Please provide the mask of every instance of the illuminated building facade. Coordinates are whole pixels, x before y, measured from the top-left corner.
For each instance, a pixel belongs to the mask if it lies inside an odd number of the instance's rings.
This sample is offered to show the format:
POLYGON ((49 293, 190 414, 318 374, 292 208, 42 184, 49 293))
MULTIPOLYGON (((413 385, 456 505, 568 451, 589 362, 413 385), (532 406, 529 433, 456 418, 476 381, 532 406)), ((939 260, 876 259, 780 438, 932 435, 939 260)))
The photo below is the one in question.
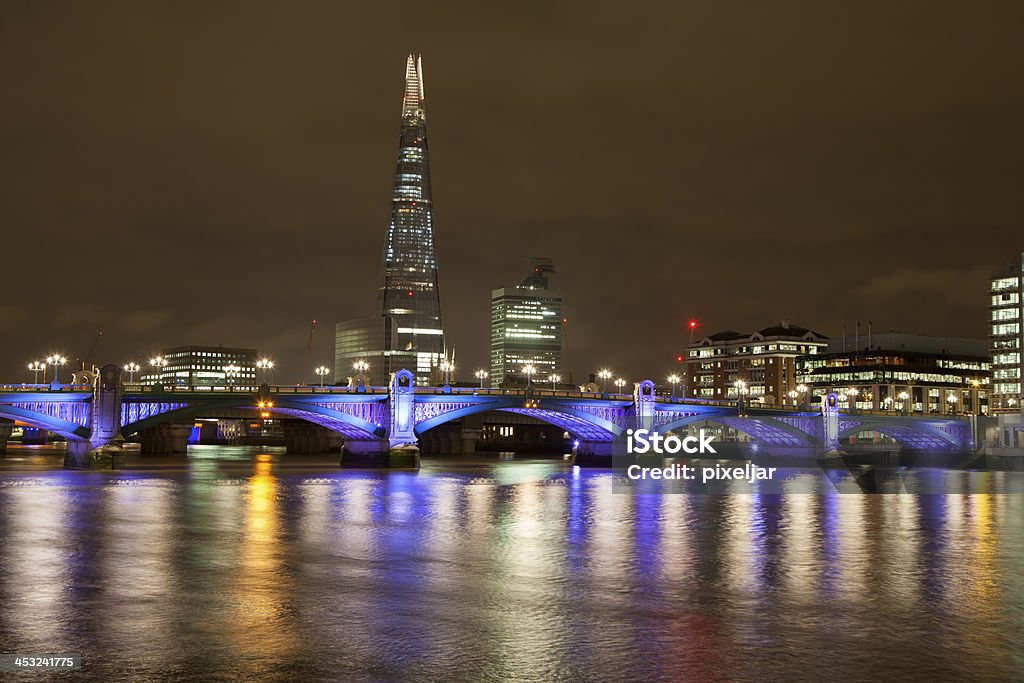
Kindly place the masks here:
POLYGON ((988 395, 990 376, 987 342, 983 339, 950 338, 898 333, 873 334, 869 345, 852 344, 845 350, 841 340, 834 340, 817 354, 797 358, 797 382, 808 386, 812 398, 833 392, 839 395, 842 406, 866 410, 887 410, 910 413, 935 414, 961 413, 984 414, 988 412, 988 395))
POLYGON ((1002 274, 990 279, 990 311, 989 348, 992 377, 990 396, 992 413, 1021 413, 1022 351, 1022 291, 1022 265, 1024 254, 1021 254, 1017 262, 1002 274))
POLYGON ((784 320, 779 323, 750 334, 727 330, 703 338, 688 346, 685 358, 685 395, 694 398, 735 400, 741 390, 748 401, 772 404, 792 404, 801 399, 789 397, 790 392, 796 391, 799 384, 796 379, 796 359, 800 356, 818 353, 828 342, 828 337, 784 320))
POLYGON ((258 382, 256 371, 257 350, 251 349, 216 346, 184 346, 164 349, 160 355, 165 364, 161 367, 150 365, 148 358, 140 379, 141 384, 171 386, 256 386, 258 382))
POLYGON ((336 328, 335 353, 335 381, 340 383, 356 374, 352 365, 361 360, 369 363, 369 369, 361 375, 371 385, 386 385, 392 372, 405 368, 415 373, 417 384, 424 385, 436 381, 437 367, 444 358, 445 343, 440 311, 424 101, 423 73, 420 57, 409 55, 406 66, 399 148, 393 185, 392 202, 382 261, 382 282, 378 291, 376 311, 368 318, 339 323, 336 328))
POLYGON ((555 272, 551 259, 534 257, 531 261, 531 272, 518 286, 497 288, 491 292, 491 362, 490 379, 493 386, 514 385, 527 385, 527 377, 523 368, 533 367, 532 379, 539 384, 551 384, 553 375, 560 381, 568 381, 563 368, 563 319, 562 294, 550 288, 548 275, 555 272))

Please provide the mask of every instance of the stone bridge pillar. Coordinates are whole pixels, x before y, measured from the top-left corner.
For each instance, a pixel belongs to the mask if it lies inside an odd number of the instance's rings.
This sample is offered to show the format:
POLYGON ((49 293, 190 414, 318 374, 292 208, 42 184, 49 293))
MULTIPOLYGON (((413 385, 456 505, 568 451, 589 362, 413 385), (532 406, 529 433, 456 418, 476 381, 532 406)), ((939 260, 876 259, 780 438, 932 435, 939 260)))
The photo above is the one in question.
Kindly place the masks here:
POLYGON ((0 454, 6 454, 7 442, 13 430, 14 422, 0 421, 0 454))
POLYGON ((120 431, 122 399, 121 382, 121 368, 111 363, 102 367, 95 383, 91 407, 90 422, 91 429, 90 443, 95 450, 109 445, 119 447, 124 440, 120 431))
POLYGON ((649 380, 644 380, 634 385, 633 398, 634 402, 633 410, 635 418, 635 422, 634 429, 654 429, 653 421, 655 410, 655 385, 653 381, 649 380))
POLYGON ((612 467, 612 462, 613 446, 612 441, 594 441, 582 440, 573 446, 573 463, 582 467, 612 467))
POLYGON ((364 467, 419 468, 420 451, 416 434, 414 409, 415 397, 414 374, 406 369, 391 374, 389 389, 388 414, 385 435, 381 438, 369 438, 360 440, 346 439, 342 452, 341 462, 342 466, 364 467))
POLYGON ((183 453, 187 451, 188 440, 192 432, 193 424, 158 424, 139 433, 142 453, 160 454, 183 453))
POLYGON ((825 453, 831 453, 839 450, 839 402, 836 393, 830 393, 822 397, 821 419, 822 419, 821 445, 825 453))
POLYGON ((89 442, 68 441, 63 467, 72 469, 93 468, 115 468, 123 466, 123 453, 122 446, 124 439, 120 431, 122 400, 121 369, 118 365, 109 364, 102 367, 94 380, 89 420, 90 432, 89 442))
POLYGON ((283 424, 283 428, 287 454, 320 454, 329 452, 332 445, 337 446, 337 442, 331 440, 332 433, 327 429, 318 425, 296 420, 286 420, 283 424))

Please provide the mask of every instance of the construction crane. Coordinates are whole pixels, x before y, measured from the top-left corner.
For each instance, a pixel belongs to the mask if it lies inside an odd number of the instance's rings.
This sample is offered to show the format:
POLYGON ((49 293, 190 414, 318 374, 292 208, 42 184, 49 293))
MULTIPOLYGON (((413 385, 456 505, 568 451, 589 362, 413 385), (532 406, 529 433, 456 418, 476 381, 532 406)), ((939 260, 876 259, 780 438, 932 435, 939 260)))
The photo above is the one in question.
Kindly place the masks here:
POLYGON ((101 331, 99 331, 96 336, 88 352, 82 361, 82 369, 85 370, 87 365, 91 359, 100 339, 104 333, 101 331))
POLYGON ((303 386, 308 385, 308 375, 310 362, 310 358, 314 334, 317 328, 317 320, 313 319, 310 325, 304 362, 304 366, 301 383, 303 386))

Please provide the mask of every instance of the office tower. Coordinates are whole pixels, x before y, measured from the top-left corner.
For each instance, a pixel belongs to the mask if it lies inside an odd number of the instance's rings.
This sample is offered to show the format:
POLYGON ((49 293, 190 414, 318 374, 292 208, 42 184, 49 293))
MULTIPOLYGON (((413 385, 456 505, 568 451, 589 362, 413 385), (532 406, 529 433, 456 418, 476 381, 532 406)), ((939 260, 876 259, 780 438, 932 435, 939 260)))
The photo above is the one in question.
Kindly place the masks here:
POLYGON ((158 357, 159 363, 155 364, 151 361, 144 366, 139 379, 141 384, 186 387, 214 386, 218 387, 237 386, 255 386, 265 379, 257 376, 257 351, 253 349, 192 345, 164 349, 158 357))
POLYGON ((991 385, 990 397, 991 413, 1019 413, 1021 409, 1021 388, 1022 366, 1021 356, 1022 336, 1022 265, 1024 261, 1024 254, 1021 254, 1013 265, 1001 274, 990 279, 990 335, 991 385))
POLYGON ((554 382, 568 381, 563 364, 563 314, 561 293, 549 288, 548 275, 555 272, 551 258, 532 258, 530 274, 517 286, 494 289, 491 296, 491 382, 494 386, 527 384, 524 368, 533 368, 532 380, 541 385, 551 385, 553 375, 559 378, 554 382))

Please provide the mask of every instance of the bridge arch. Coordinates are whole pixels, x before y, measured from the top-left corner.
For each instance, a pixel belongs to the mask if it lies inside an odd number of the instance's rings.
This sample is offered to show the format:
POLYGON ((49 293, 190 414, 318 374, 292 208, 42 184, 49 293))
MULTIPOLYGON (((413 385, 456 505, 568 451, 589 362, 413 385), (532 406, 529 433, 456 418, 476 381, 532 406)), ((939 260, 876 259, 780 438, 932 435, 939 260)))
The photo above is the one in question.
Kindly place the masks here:
POLYGON ((735 429, 766 445, 797 447, 813 446, 816 442, 815 436, 786 423, 764 416, 740 416, 722 411, 718 412, 699 413, 678 419, 658 427, 660 433, 675 430, 697 422, 711 422, 735 429))
MULTIPOLYGON (((383 437, 385 433, 383 425, 373 423, 357 416, 338 410, 334 410, 309 402, 274 396, 273 405, 269 410, 272 416, 280 417, 284 416, 298 418, 324 427, 353 440, 364 440, 383 437)), ((199 402, 176 408, 130 423, 122 425, 122 435, 132 435, 161 424, 190 422, 205 413, 221 410, 259 410, 260 408, 252 397, 244 397, 237 401, 220 401, 212 403, 199 402)))
POLYGON ((494 411, 511 412, 532 417, 565 430, 584 440, 603 441, 610 441, 615 437, 623 434, 624 428, 615 423, 594 414, 579 410, 555 401, 538 400, 535 407, 524 405, 524 400, 520 397, 499 397, 492 400, 466 405, 432 416, 417 423, 415 431, 418 435, 449 422, 478 413, 494 411))
POLYGON ((955 436, 942 430, 937 423, 922 421, 918 424, 902 423, 898 421, 869 420, 864 422, 860 422, 839 431, 839 440, 847 439, 860 433, 874 431, 890 437, 902 445, 908 446, 912 448, 932 450, 954 450, 965 446, 963 439, 959 439, 955 436))
POLYGON ((43 429, 58 434, 71 441, 88 441, 91 432, 89 428, 68 420, 14 406, 0 404, 0 418, 22 422, 32 427, 43 429))

